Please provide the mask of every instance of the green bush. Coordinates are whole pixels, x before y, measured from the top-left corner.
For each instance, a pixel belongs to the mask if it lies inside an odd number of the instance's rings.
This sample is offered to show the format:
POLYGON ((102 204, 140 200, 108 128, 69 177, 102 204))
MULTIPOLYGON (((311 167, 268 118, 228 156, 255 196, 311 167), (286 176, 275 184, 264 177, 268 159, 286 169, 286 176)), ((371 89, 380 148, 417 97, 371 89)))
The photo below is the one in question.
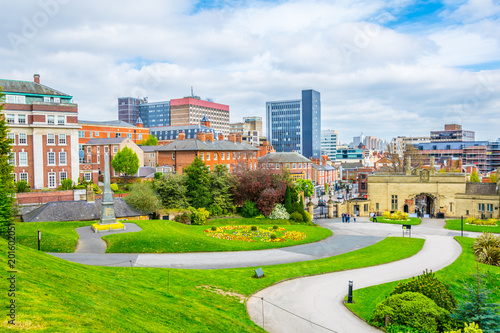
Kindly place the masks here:
POLYGON ((62 190, 72 190, 73 188, 73 182, 72 180, 68 178, 69 179, 63 179, 65 180, 61 181, 61 186, 57 189, 62 190))
POLYGON ((293 221, 298 223, 303 222, 303 218, 302 214, 301 214, 298 212, 294 212, 290 215, 290 219, 293 220, 293 221))
POLYGON ((403 283, 399 283, 396 288, 392 291, 390 295, 401 294, 405 292, 417 292, 431 299, 440 307, 450 311, 456 308, 457 302, 453 294, 448 287, 435 277, 433 273, 426 270, 424 273, 416 278, 414 277, 410 281, 403 283))
POLYGON ((477 260, 482 263, 495 266, 500 266, 500 236, 496 236, 492 234, 487 232, 482 232, 484 233, 477 238, 473 245, 473 250, 477 260))
MULTIPOLYGON (((466 323, 464 329, 463 333, 483 333, 483 330, 479 328, 479 326, 475 323, 474 322, 470 324, 470 325, 466 323)), ((461 329, 460 329, 456 331, 448 331, 444 333, 462 333, 461 329)))
POLYGON ((253 202, 249 200, 247 200, 241 209, 241 214, 243 217, 250 218, 260 215, 260 213, 253 202))
POLYGON ((251 231, 257 231, 257 226, 251 226, 251 231))
POLYGON ((414 328, 403 325, 397 325, 389 324, 386 329, 386 333, 425 333, 425 332, 414 328))
POLYGON ((30 188, 29 183, 23 180, 15 183, 17 193, 30 192, 30 188))
POLYGON ((223 215, 223 210, 219 205, 211 204, 208 208, 208 210, 210 214, 210 216, 218 216, 223 215))
POLYGON ((184 212, 183 214, 176 216, 175 221, 181 223, 190 225, 191 223, 191 218, 190 216, 191 214, 187 212, 184 212))
POLYGON ((270 235, 270 239, 274 240, 274 239, 278 238, 277 237, 275 233, 271 233, 270 235))
POLYGON ((210 213, 204 208, 200 208, 196 209, 192 207, 189 208, 189 209, 191 213, 190 220, 191 224, 196 225, 205 225, 208 217, 210 216, 210 213))
POLYGON ((450 318, 450 313, 446 310, 436 305, 434 301, 427 297, 419 293, 413 292, 405 292, 403 293, 390 296, 376 306, 374 313, 373 322, 382 327, 385 323, 385 316, 389 315, 391 322, 396 325, 402 325, 407 326, 430 333, 441 332, 451 327, 453 322, 450 318))
POLYGON ((302 212, 303 221, 306 223, 310 223, 312 220, 312 218, 310 214, 304 210, 302 212))
POLYGON ((110 183, 110 187, 113 192, 115 192, 119 190, 119 188, 117 184, 116 183, 112 183, 111 185, 110 183))

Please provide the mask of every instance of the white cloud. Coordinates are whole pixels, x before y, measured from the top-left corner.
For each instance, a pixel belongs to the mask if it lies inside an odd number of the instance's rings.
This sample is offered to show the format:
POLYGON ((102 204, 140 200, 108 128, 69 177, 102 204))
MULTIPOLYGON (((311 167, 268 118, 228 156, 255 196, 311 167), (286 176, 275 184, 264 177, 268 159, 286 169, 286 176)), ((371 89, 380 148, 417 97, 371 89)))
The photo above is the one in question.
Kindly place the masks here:
POLYGON ((231 121, 240 121, 242 116, 253 114, 264 116, 266 101, 300 97, 300 90, 312 88, 322 92, 323 127, 337 129, 345 139, 362 132, 388 139, 393 136, 409 134, 424 135, 451 120, 463 122, 464 127, 478 131, 478 137, 496 137, 498 122, 485 120, 498 112, 500 101, 499 70, 485 70, 477 74, 460 68, 499 61, 500 28, 496 3, 489 1, 476 1, 450 6, 443 18, 443 24, 407 33, 387 28, 383 24, 394 19, 412 1, 315 1, 297 0, 274 3, 246 1, 216 9, 194 11, 195 1, 97 2, 99 1, 41 0, 45 3, 60 3, 51 16, 38 1, 10 2, 5 9, 9 14, 0 23, 0 78, 30 80, 34 72, 41 73, 42 83, 73 95, 82 119, 117 119, 117 98, 121 96, 149 97, 150 102, 183 97, 194 87, 197 94, 231 106, 231 121), (30 35, 26 36, 27 27, 40 12, 50 18, 30 35), (482 84, 477 75, 482 75, 494 91, 477 97, 476 92, 482 84), (13 48, 8 39, 13 34, 20 36, 22 43, 13 48))

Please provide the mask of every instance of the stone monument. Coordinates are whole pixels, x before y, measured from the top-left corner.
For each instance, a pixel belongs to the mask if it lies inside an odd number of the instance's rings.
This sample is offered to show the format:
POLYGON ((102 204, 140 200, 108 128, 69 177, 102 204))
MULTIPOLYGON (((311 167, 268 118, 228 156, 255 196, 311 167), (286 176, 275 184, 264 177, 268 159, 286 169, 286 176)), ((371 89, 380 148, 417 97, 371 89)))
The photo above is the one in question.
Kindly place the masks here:
POLYGON ((102 201, 101 215, 101 219, 98 223, 93 225, 92 227, 95 232, 99 232, 111 230, 125 230, 125 226, 121 223, 116 221, 114 206, 114 202, 113 193, 110 186, 110 177, 109 158, 109 154, 104 154, 104 162, 105 166, 104 173, 104 189, 102 201))

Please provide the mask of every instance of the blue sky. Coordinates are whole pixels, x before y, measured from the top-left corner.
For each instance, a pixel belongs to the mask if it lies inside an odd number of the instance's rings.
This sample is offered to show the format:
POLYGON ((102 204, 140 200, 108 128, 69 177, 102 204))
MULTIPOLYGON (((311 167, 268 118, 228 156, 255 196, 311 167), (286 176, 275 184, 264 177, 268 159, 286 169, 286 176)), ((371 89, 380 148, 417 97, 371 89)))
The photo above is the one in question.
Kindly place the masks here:
POLYGON ((265 117, 265 101, 300 98, 300 90, 312 88, 321 92, 323 129, 338 129, 341 141, 348 142, 361 133, 388 139, 400 135, 424 136, 450 122, 462 123, 464 129, 475 130, 477 139, 498 139, 500 135, 500 42, 500 0, 436 1, 382 0, 180 1, 151 0, 143 3, 135 1, 108 2, 65 0, 27 1, 6 3, 3 9, 10 14, 0 21, 0 78, 29 80, 38 72, 44 84, 74 96, 81 119, 117 119, 117 98, 122 96, 147 97, 153 102, 186 96, 193 85, 196 94, 230 106, 231 122, 239 122, 243 116, 254 115, 265 117))

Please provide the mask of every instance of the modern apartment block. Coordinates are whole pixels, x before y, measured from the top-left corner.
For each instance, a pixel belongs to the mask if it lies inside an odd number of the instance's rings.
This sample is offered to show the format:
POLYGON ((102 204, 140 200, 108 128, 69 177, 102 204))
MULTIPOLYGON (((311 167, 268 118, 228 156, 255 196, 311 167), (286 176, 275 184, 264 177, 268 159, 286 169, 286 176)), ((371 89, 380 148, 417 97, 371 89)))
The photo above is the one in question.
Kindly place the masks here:
POLYGON ((270 142, 277 152, 298 152, 306 158, 320 158, 321 154, 321 110, 320 93, 314 90, 302 90, 302 99, 266 102, 267 137, 270 142))
POLYGON ((31 188, 39 189, 46 188, 57 188, 63 180, 68 179, 77 180, 79 175, 78 142, 78 106, 72 102, 72 96, 63 93, 40 83, 40 76, 35 73, 33 82, 26 81, 0 80, 0 86, 3 90, 5 97, 0 103, 5 103, 3 112, 10 130, 8 136, 12 141, 12 153, 9 161, 14 167, 14 176, 16 181, 27 181, 31 188))
POLYGON ((130 124, 135 125, 139 116, 139 104, 146 102, 146 99, 137 98, 129 97, 118 98, 118 119, 121 121, 126 122, 130 124))
POLYGON ((160 126, 170 126, 170 102, 166 101, 154 102, 150 103, 147 98, 120 97, 122 98, 118 98, 118 119, 121 121, 126 122, 132 125, 136 125, 141 122, 145 128, 160 126))
POLYGON ((336 161, 337 147, 339 143, 339 135, 338 131, 329 129, 331 130, 322 130, 321 133, 321 150, 323 155, 327 155, 333 163, 336 161))
POLYGON ((445 131, 431 131, 430 134, 431 142, 468 142, 475 141, 475 131, 470 131, 462 130, 462 126, 457 124, 445 124, 445 131))

